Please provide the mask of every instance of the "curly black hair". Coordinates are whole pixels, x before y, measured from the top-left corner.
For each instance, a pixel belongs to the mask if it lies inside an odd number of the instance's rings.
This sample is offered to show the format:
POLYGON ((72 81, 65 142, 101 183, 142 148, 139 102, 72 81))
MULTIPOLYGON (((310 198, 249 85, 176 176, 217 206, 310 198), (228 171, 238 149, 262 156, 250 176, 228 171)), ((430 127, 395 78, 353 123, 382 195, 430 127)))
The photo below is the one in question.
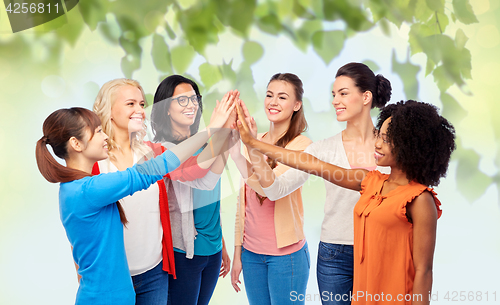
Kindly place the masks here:
POLYGON ((437 186, 441 177, 445 177, 452 152, 456 149, 455 138, 455 129, 447 120, 438 114, 438 109, 433 105, 425 103, 408 100, 389 105, 383 108, 379 114, 376 128, 376 132, 379 132, 382 125, 387 119, 392 117, 387 129, 387 140, 392 146, 391 152, 394 156, 397 166, 406 173, 406 177, 411 181, 415 181, 427 186, 437 186))

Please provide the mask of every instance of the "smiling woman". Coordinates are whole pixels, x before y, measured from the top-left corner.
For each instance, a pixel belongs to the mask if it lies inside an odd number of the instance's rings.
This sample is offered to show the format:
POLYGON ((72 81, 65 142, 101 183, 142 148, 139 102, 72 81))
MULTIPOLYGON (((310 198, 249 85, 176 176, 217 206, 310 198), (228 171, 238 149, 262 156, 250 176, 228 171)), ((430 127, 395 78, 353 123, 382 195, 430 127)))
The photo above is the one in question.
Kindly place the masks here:
MULTIPOLYGON (((99 117, 91 111, 82 108, 58 109, 46 119, 43 125, 43 137, 37 142, 36 151, 37 164, 41 174, 51 183, 60 183, 59 199, 60 217, 71 245, 74 260, 78 268, 78 272, 81 277, 75 304, 135 304, 136 300, 133 286, 128 269, 123 238, 123 224, 125 220, 119 210, 117 201, 126 196, 147 188, 176 168, 209 139, 208 132, 201 133, 186 141, 175 150, 170 150, 155 158, 122 171, 94 176, 91 175, 93 165, 107 156, 107 135, 101 130, 99 117), (51 146, 56 156, 65 160, 67 166, 60 165, 48 150, 47 145, 51 146)), ((228 102, 223 104, 208 127, 220 128, 227 120, 232 110, 228 102)))

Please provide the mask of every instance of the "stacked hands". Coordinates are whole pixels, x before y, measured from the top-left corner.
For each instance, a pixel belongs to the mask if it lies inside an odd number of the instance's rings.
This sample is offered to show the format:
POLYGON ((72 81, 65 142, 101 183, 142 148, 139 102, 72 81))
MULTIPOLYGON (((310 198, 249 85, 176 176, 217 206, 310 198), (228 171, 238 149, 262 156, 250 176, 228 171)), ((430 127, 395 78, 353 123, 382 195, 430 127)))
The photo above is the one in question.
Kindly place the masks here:
POLYGON ((211 135, 215 132, 210 130, 215 128, 217 132, 222 128, 226 128, 232 130, 229 140, 229 151, 232 156, 240 153, 239 145, 235 145, 239 142, 240 138, 245 145, 250 146, 252 141, 256 139, 257 135, 257 126, 254 118, 250 116, 248 109, 245 104, 240 98, 240 92, 237 90, 231 90, 224 95, 220 102, 217 99, 216 105, 211 116, 210 122, 207 129, 211 135))

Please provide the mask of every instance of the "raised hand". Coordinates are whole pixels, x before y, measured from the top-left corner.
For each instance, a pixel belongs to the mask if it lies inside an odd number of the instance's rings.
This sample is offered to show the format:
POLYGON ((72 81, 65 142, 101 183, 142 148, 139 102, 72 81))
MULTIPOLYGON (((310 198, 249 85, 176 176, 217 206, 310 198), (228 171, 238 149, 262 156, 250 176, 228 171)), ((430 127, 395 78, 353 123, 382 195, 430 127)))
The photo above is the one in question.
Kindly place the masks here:
MULTIPOLYGON (((226 128, 231 128, 235 129, 235 127, 232 127, 236 125, 237 115, 236 109, 235 107, 229 116, 228 120, 226 122, 223 127, 226 128)), ((234 103, 236 103, 239 99, 240 92, 237 90, 233 90, 232 93, 234 97, 234 103)))
MULTIPOLYGON (((213 112, 211 117, 210 122, 206 128, 220 128, 224 126, 228 120, 231 114, 235 108, 235 104, 234 102, 236 95, 236 91, 231 90, 225 94, 221 101, 222 102, 216 101, 216 106, 213 112)), ((239 91, 237 94, 239 95, 239 91)))
MULTIPOLYGON (((244 144, 248 146, 252 146, 252 141, 256 139, 254 133, 250 128, 248 123, 247 122, 247 116, 245 115, 241 105, 240 104, 242 103, 236 103, 236 107, 238 115, 237 125, 240 135, 240 137, 244 144)), ((248 109, 247 112, 248 114, 248 109)))

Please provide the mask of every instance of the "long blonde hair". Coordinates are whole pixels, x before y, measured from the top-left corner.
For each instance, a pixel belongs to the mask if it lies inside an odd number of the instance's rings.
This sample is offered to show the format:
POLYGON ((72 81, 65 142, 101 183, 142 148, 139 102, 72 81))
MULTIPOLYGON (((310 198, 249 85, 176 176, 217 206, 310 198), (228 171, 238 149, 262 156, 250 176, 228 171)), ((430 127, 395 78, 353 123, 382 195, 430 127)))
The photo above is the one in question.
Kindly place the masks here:
MULTIPOLYGON (((140 90, 144 100, 145 100, 145 96, 143 88, 137 81, 124 78, 116 79, 106 82, 99 91, 93 106, 93 110, 99 117, 102 123, 102 129, 109 137, 108 141, 109 159, 117 160, 112 151, 122 149, 115 140, 115 132, 111 123, 111 108, 115 101, 115 93, 121 87, 129 85, 137 88, 140 90)), ((146 126, 143 122, 143 128, 139 131, 131 133, 131 147, 133 151, 141 156, 141 157, 149 154, 151 150, 143 141, 146 134, 146 126)))

